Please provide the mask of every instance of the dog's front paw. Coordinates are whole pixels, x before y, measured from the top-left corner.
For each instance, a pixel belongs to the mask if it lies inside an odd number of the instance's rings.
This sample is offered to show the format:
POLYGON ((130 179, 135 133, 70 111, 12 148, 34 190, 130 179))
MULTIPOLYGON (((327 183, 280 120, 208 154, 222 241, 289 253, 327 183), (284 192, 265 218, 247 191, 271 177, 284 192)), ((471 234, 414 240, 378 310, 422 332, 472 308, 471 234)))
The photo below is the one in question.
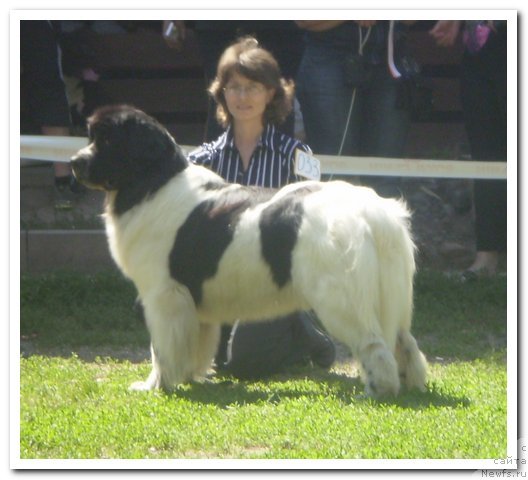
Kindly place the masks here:
POLYGON ((153 389, 156 388, 147 381, 135 381, 137 382, 133 382, 129 387, 129 391, 148 391, 153 389))
POLYGON ((129 386, 129 390, 134 391, 147 391, 156 389, 160 387, 159 376, 154 368, 150 374, 148 378, 144 381, 137 381, 133 383, 129 386))

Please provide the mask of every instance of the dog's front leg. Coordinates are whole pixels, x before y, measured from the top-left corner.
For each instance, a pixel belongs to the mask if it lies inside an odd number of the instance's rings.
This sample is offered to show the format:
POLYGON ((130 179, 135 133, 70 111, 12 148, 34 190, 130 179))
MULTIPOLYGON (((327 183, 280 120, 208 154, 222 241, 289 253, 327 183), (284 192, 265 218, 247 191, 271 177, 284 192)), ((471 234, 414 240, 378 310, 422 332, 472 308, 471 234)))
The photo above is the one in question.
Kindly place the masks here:
POLYGON ((217 352, 220 339, 220 325, 200 323, 199 330, 198 344, 195 350, 194 361, 194 366, 195 364, 193 375, 194 380, 201 381, 206 377, 210 370, 215 356, 217 352))
POLYGON ((148 390, 159 388, 170 390, 182 383, 192 380, 196 369, 195 361, 196 357, 196 350, 199 346, 200 334, 200 326, 196 318, 195 307, 191 301, 175 292, 170 292, 162 295, 158 295, 142 300, 147 325, 151 338, 152 371, 146 381, 133 383, 130 388, 134 390, 148 390))
POLYGON ((150 345, 151 355, 152 369, 149 375, 145 381, 137 381, 132 383, 129 388, 130 390, 141 391, 145 391, 159 388, 161 387, 160 374, 160 370, 158 364, 152 344, 150 345))

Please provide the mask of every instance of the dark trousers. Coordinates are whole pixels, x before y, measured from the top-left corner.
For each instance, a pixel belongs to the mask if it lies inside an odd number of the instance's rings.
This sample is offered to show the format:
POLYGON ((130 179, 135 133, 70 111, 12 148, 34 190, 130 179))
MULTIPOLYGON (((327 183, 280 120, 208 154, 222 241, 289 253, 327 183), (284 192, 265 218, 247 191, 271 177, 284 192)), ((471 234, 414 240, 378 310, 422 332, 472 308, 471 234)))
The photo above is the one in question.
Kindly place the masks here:
POLYGON ((241 379, 260 378, 282 371, 288 367, 309 360, 309 353, 305 335, 305 327, 301 319, 302 311, 288 316, 260 323, 248 323, 238 322, 234 326, 223 327, 222 334, 216 361, 219 371, 225 371, 241 379))
POLYGON ((22 108, 31 119, 23 118, 35 128, 45 126, 70 127, 70 113, 62 75, 60 50, 56 34, 50 22, 44 21, 21 20, 20 25, 20 58, 22 70, 21 82, 22 108))
MULTIPOLYGON (((461 95, 465 121, 472 158, 479 161, 507 161, 507 122, 506 99, 507 78, 506 61, 506 30, 499 29, 497 33, 492 34, 483 48, 476 54, 465 53, 462 64, 461 83, 461 95)), ((476 243, 477 251, 506 251, 507 203, 507 183, 503 180, 475 180, 474 185, 474 199, 476 219, 476 243)))

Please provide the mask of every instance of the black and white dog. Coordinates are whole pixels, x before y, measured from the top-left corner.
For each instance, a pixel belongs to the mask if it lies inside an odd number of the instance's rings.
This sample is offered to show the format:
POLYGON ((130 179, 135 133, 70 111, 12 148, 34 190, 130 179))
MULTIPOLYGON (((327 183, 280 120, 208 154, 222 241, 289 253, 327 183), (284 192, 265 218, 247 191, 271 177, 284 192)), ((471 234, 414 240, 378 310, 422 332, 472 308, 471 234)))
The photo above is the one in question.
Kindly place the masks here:
POLYGON ((106 190, 105 222, 111 254, 123 273, 135 283, 143 306, 151 338, 152 372, 146 381, 133 384, 136 389, 170 388, 206 374, 212 363, 218 343, 220 325, 240 319, 255 320, 275 317, 297 310, 313 309, 330 334, 348 345, 360 363, 367 393, 373 395, 398 394, 401 380, 408 387, 425 388, 426 361, 410 331, 413 305, 414 246, 409 232, 409 213, 402 202, 377 196, 373 190, 340 182, 300 182, 275 191, 227 183, 208 169, 189 163, 167 130, 147 114, 127 106, 101 108, 89 120, 90 144, 78 152, 72 160, 73 171, 78 180, 88 186, 106 190))

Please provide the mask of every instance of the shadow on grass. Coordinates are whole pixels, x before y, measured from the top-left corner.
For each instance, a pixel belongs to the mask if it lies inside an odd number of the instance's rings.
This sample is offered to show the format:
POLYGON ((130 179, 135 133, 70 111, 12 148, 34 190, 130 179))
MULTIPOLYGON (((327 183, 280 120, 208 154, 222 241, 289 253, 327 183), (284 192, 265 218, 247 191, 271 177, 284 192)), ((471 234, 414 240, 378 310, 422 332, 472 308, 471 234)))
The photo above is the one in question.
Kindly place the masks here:
POLYGON ((397 397, 388 397, 375 399, 365 396, 363 385, 358 377, 350 377, 344 374, 316 370, 299 373, 271 377, 266 381, 235 380, 230 377, 219 376, 215 381, 204 383, 193 383, 166 394, 179 398, 183 398, 193 402, 215 405, 225 409, 237 406, 263 403, 278 404, 285 400, 307 397, 318 397, 322 395, 333 397, 345 405, 361 403, 373 405, 395 406, 406 409, 453 408, 468 408, 472 402, 465 396, 455 396, 438 391, 434 386, 425 392, 403 390, 397 397), (292 388, 291 382, 296 380, 309 380, 301 385, 297 384, 292 388), (324 388, 317 384, 324 383, 324 388))
POLYGON ((425 271, 417 275, 415 285, 415 306, 412 330, 422 350, 431 362, 437 359, 443 364, 452 360, 471 361, 488 357, 496 352, 507 348, 507 278, 502 276, 465 283, 461 283, 437 272, 425 271))
MULTIPOLYGON (((28 276, 21 278, 21 354, 27 356, 37 354, 68 357, 75 351, 82 360, 90 362, 99 356, 139 363, 148 359, 148 333, 141 319, 136 316, 131 307, 134 303, 135 288, 116 274, 112 273, 87 277, 81 274, 28 276)), ((431 361, 447 363, 453 360, 473 361, 501 351, 505 359, 507 331, 507 279, 502 277, 462 285, 437 272, 421 271, 416 279, 413 331, 422 349, 431 361)), ((279 402, 287 398, 314 397, 322 395, 321 387, 310 382, 297 382, 294 387, 285 383, 294 380, 306 379, 326 384, 324 394, 333 396, 345 404, 360 402, 374 402, 381 405, 394 405, 403 408, 424 409, 432 406, 443 408, 466 407, 471 404, 468 398, 448 395, 432 386, 425 393, 404 392, 396 398, 377 401, 362 397, 363 387, 358 378, 342 374, 305 370, 274 377, 265 382, 235 381, 219 377, 211 384, 193 384, 177 390, 174 394, 197 402, 212 403, 228 409, 232 405, 265 402, 279 402)))
POLYGON ((55 346, 42 346, 37 343, 23 338, 20 343, 20 353, 21 357, 26 358, 36 355, 59 358, 68 359, 74 356, 87 363, 91 363, 95 362, 99 359, 110 359, 119 362, 127 361, 133 364, 138 364, 150 361, 150 350, 148 346, 127 345, 117 346, 110 345, 108 346, 71 346, 67 345, 55 346))
MULTIPOLYGON (((55 356, 67 356, 75 351, 81 358, 92 359, 98 356, 130 360, 135 363, 148 357, 149 336, 140 313, 134 309, 136 292, 132 284, 124 279, 115 271, 89 276, 66 272, 59 272, 43 275, 23 275, 21 279, 20 313, 21 353, 26 356, 36 353, 55 356)), ((465 284, 461 284, 439 272, 429 271, 420 271, 415 280, 415 306, 412 330, 422 350, 430 360, 449 361, 453 359, 470 361, 485 357, 497 350, 505 350, 507 346, 507 277, 499 277, 465 284)))

